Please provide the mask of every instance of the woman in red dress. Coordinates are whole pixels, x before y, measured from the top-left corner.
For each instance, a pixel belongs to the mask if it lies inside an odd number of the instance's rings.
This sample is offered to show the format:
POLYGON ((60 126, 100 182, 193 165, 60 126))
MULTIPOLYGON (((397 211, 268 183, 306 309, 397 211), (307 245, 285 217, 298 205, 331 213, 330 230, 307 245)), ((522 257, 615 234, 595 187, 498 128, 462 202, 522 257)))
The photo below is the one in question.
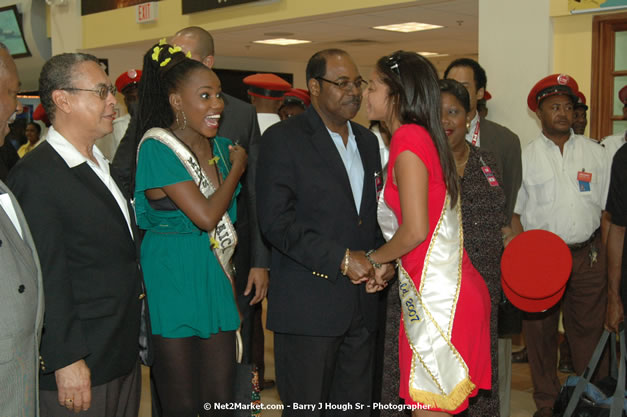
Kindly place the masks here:
MULTIPOLYGON (((437 416, 457 414, 468 407, 468 398, 476 395, 478 389, 490 389, 491 372, 489 323, 490 303, 488 291, 483 279, 472 265, 463 247, 458 177, 452 155, 441 122, 441 107, 437 73, 428 60, 415 53, 399 51, 392 55, 379 59, 373 72, 367 93, 368 119, 384 121, 392 133, 386 185, 379 203, 380 224, 388 242, 376 251, 370 251, 368 255, 375 268, 381 264, 399 259, 399 292, 402 308, 402 319, 399 337, 400 395, 413 410, 413 416, 437 416)), ((367 283, 371 290, 381 289, 385 284, 379 280, 367 283)))

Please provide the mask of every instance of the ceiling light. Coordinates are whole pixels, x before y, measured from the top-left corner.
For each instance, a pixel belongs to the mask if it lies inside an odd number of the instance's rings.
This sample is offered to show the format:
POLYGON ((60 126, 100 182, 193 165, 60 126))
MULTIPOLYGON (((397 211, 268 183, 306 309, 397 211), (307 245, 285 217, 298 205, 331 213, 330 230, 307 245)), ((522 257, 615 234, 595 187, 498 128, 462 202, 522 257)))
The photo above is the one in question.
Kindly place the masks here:
POLYGON ((401 32, 406 33, 420 31, 433 29, 442 28, 443 26, 414 22, 406 22, 408 23, 403 23, 373 27, 373 29, 385 30, 390 31, 401 32))
POLYGON ((448 56, 448 54, 439 53, 435 52, 417 52, 424 57, 441 57, 448 56))
POLYGON ((278 45, 283 46, 294 45, 298 44, 311 43, 311 41, 307 40, 290 39, 282 38, 278 38, 274 39, 258 40, 252 42, 254 43, 270 45, 278 45))

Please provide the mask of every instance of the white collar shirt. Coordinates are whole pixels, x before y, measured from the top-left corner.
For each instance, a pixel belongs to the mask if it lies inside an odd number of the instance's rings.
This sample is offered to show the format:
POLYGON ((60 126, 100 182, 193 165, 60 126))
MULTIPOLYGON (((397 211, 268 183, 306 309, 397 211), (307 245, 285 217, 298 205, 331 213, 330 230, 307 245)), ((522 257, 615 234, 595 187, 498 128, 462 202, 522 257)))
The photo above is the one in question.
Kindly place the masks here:
POLYGON ((610 161, 612 161, 614 156, 619 149, 626 143, 627 139, 627 131, 606 137, 602 140, 601 145, 605 148, 608 155, 610 161))
POLYGON ((480 121, 479 112, 475 112, 475 117, 471 120, 469 129, 465 137, 466 141, 472 144, 474 139, 475 133, 476 131, 476 143, 474 144, 476 147, 480 147, 480 128, 480 124, 479 119, 480 121))
POLYGON ((363 165, 357 145, 355 136, 351 127, 350 122, 347 122, 348 130, 348 138, 347 145, 345 146, 341 135, 328 129, 327 129, 338 151, 346 170, 349 180, 357 212, 359 214, 363 190, 364 174, 364 170, 363 165))
POLYGON ((585 242, 600 225, 601 214, 605 207, 608 192, 610 168, 604 148, 591 139, 575 134, 571 131, 570 137, 563 146, 563 155, 555 143, 542 134, 528 145, 523 151, 522 156, 523 179, 518 194, 514 212, 521 216, 521 222, 525 230, 541 229, 555 233, 568 244, 585 242), (588 187, 582 187, 577 174, 583 171, 592 175, 588 187))
POLYGON ((279 115, 274 113, 258 113, 257 115, 260 132, 262 135, 266 129, 275 124, 281 121, 279 115))
POLYGON ((131 222, 127 202, 117 185, 110 174, 109 165, 101 151, 95 146, 93 146, 93 154, 97 164, 87 158, 78 151, 71 143, 52 127, 50 127, 46 139, 53 148, 63 159, 71 169, 83 163, 87 164, 104 184, 115 199, 126 221, 131 237, 133 237, 131 222))

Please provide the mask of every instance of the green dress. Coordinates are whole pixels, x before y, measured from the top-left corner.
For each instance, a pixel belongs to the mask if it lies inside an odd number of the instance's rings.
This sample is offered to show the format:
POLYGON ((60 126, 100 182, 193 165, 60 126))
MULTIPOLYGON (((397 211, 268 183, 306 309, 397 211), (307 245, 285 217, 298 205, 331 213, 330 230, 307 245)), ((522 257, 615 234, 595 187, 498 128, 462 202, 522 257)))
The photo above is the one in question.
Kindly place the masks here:
MULTIPOLYGON (((135 192, 135 207, 138 226, 146 231, 141 247, 141 263, 145 280, 153 334, 169 338, 178 338, 194 336, 206 338, 221 331, 233 331, 239 327, 239 317, 231 284, 211 250, 208 233, 200 229, 180 210, 155 210, 148 202, 144 194, 145 190, 193 180, 174 152, 165 145, 154 139, 147 139, 141 146, 138 157, 135 192)), ((216 137, 214 141, 214 154, 229 157, 228 146, 233 143, 228 139, 216 137)), ((239 192, 239 184, 227 211, 233 223, 236 219, 236 206, 235 197, 239 192)), ((223 177, 227 176, 230 165, 228 159, 219 158, 218 167, 223 177)))

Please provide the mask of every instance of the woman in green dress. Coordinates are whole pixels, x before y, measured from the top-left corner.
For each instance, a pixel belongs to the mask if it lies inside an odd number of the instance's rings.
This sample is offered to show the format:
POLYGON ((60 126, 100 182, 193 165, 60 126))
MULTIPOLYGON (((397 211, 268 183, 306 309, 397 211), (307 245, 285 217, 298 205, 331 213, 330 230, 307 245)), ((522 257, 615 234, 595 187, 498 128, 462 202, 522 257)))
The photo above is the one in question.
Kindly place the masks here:
POLYGON ((174 47, 162 41, 149 50, 144 58, 143 76, 140 85, 139 128, 143 136, 138 150, 135 192, 135 207, 138 225, 146 231, 141 248, 141 263, 145 279, 152 326, 154 353, 153 374, 164 417, 174 417, 215 415, 203 408, 204 402, 231 403, 235 363, 235 334, 240 322, 230 278, 230 260, 236 241, 233 225, 236 215, 235 198, 239 190, 239 180, 245 170, 247 159, 246 150, 227 139, 216 136, 223 105, 219 78, 208 68, 184 55, 179 47, 174 47))

